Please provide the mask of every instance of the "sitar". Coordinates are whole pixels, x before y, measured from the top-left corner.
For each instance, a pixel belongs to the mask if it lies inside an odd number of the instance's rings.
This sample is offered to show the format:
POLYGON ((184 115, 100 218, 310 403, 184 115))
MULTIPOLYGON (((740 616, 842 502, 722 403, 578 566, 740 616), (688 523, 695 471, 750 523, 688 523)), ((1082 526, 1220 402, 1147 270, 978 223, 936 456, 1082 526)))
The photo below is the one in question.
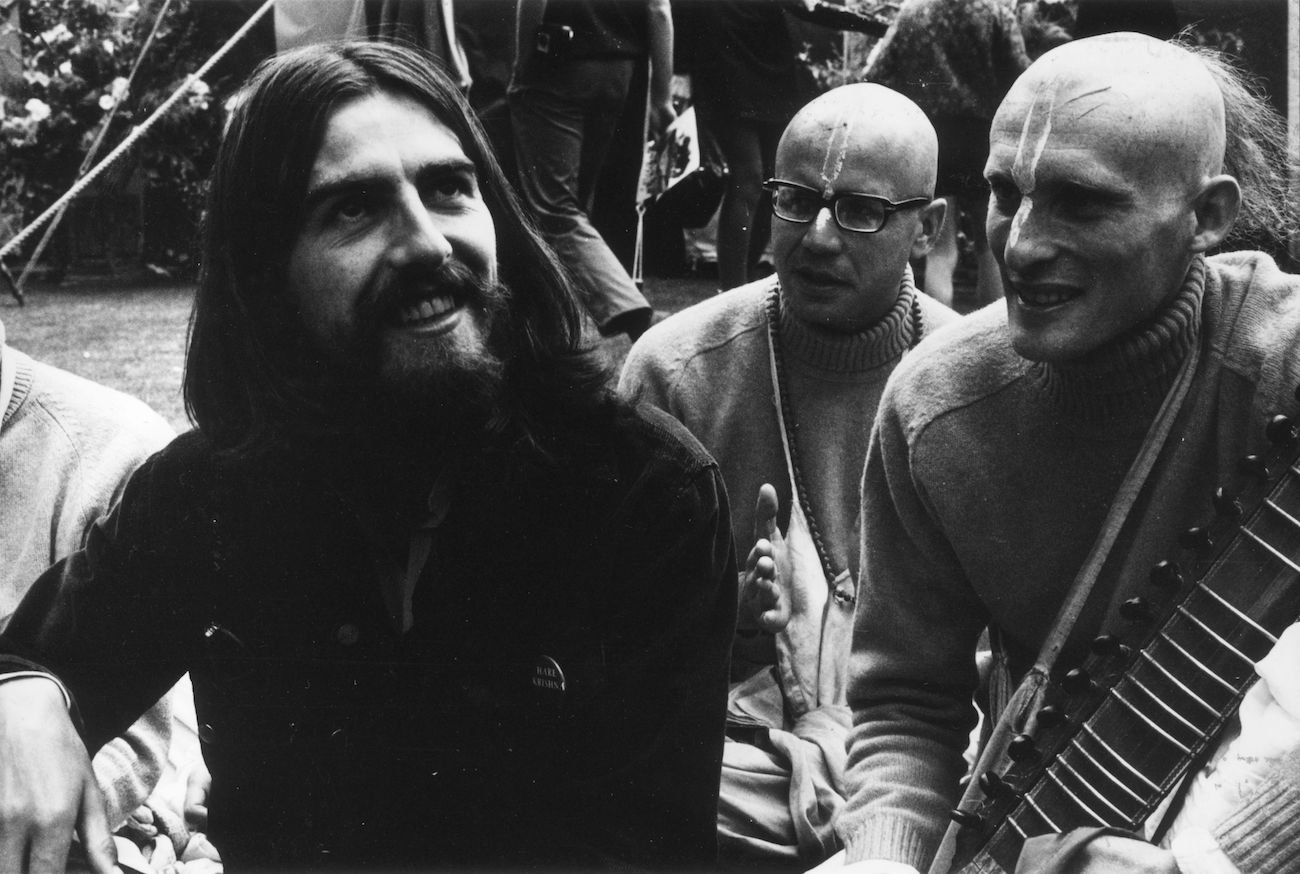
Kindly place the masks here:
POLYGON ((1300 430, 1290 418, 1277 414, 1267 424, 1268 451, 1241 459, 1239 480, 1232 492, 1222 487, 1214 495, 1216 518, 1181 535, 1177 558, 1154 565, 1147 590, 1119 607, 1128 626, 1097 637, 1084 664, 1059 675, 1047 702, 1012 740, 1007 751, 1011 764, 1005 772, 976 774, 984 798, 977 808, 955 810, 952 817, 960 826, 952 870, 961 874, 1005 874, 1012 871, 1026 839, 1091 825, 1137 830, 1192 767, 1209 752, 1255 678, 1254 664, 1268 654, 1280 633, 1300 617, 1300 430))

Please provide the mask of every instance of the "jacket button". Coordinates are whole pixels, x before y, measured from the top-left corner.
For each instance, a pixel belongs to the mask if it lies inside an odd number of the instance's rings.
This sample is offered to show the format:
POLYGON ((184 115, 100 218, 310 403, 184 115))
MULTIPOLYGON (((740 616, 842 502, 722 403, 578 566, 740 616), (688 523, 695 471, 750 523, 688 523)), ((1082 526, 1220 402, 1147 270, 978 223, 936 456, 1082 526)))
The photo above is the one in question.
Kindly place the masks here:
POLYGON ((361 629, 355 624, 349 622, 339 625, 335 630, 335 639, 342 646, 349 647, 358 643, 361 637, 361 629))
POLYGON ((202 743, 211 745, 216 743, 216 732, 210 724, 205 723, 198 726, 197 734, 202 743))

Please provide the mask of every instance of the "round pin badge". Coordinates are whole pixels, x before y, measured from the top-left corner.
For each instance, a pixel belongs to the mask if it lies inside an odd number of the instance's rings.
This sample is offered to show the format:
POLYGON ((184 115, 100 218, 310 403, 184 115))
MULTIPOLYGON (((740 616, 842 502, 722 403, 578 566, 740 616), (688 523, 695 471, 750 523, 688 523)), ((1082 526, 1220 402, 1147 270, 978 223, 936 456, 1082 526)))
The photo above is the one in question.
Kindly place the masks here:
POLYGON ((566 678, 560 666, 556 660, 546 655, 539 655, 534 663, 531 681, 533 687, 543 692, 557 694, 563 694, 566 690, 566 678))

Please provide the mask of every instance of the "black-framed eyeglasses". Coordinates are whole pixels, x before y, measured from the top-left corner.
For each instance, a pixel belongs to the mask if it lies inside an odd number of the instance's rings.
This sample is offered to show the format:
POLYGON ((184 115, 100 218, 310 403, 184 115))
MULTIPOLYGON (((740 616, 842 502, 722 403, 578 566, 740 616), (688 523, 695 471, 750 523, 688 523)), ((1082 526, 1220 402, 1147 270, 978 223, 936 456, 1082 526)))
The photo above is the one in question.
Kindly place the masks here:
POLYGON ((807 223, 813 221, 823 208, 828 208, 836 223, 843 230, 862 233, 874 233, 882 230, 891 215, 899 211, 931 202, 931 198, 919 197, 896 202, 876 195, 852 192, 838 192, 826 198, 819 190, 809 186, 780 179, 769 179, 762 187, 771 192, 773 213, 779 218, 793 223, 807 223))

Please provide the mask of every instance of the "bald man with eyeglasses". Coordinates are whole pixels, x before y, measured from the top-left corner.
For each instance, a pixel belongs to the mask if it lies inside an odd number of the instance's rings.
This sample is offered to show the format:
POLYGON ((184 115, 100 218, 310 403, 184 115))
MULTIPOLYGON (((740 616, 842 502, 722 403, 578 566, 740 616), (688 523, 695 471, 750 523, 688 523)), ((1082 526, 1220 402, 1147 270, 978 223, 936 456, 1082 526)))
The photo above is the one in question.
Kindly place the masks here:
POLYGON ((663 321, 638 341, 626 360, 619 390, 681 420, 718 460, 733 506, 733 534, 738 556, 750 556, 740 576, 742 606, 735 640, 719 816, 720 849, 724 862, 786 864, 792 869, 821 860, 839 848, 830 824, 843 794, 844 747, 849 725, 844 683, 858 567, 859 485, 872 422, 886 379, 909 349, 958 316, 915 288, 908 260, 926 255, 944 221, 944 202, 933 198, 938 147, 932 126, 916 105, 896 92, 871 83, 837 87, 811 102, 792 119, 779 143, 770 191, 775 275, 720 294, 663 321))

